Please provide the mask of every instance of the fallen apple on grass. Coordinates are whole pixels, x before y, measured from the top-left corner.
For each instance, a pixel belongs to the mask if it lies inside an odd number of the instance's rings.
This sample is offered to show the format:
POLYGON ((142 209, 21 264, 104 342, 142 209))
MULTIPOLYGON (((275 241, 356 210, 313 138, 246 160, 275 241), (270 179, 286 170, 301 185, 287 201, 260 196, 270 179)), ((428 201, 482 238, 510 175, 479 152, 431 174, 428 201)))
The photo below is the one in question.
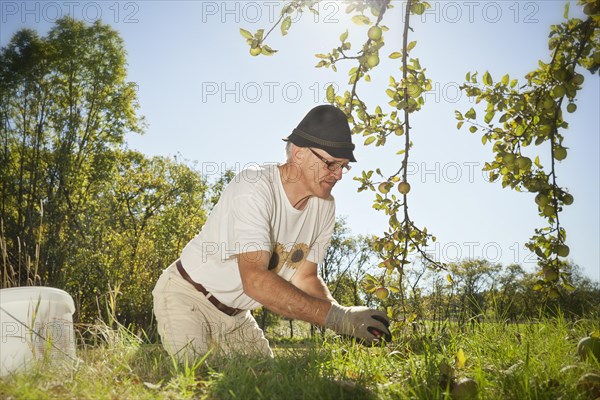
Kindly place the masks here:
POLYGON ((600 361, 600 338, 596 337, 585 337, 579 341, 577 347, 577 351, 582 360, 587 360, 592 358, 592 355, 596 360, 600 361))
POLYGON ((451 393, 452 399, 460 400, 477 399, 478 395, 478 385, 476 381, 472 379, 468 378, 463 378, 455 383, 452 388, 451 393))

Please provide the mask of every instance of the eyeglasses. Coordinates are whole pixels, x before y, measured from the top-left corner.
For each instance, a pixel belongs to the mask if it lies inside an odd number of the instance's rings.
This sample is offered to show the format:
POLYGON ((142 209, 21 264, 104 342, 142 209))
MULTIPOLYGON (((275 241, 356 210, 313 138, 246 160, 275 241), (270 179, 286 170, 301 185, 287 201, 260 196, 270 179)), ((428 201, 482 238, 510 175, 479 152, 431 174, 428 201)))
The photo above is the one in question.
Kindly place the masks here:
POLYGON ((338 161, 330 161, 326 159, 320 155, 310 148, 308 148, 319 160, 326 164, 328 170, 332 172, 336 172, 340 169, 342 169, 342 173, 344 174, 350 171, 351 167, 349 164, 340 162, 338 161))

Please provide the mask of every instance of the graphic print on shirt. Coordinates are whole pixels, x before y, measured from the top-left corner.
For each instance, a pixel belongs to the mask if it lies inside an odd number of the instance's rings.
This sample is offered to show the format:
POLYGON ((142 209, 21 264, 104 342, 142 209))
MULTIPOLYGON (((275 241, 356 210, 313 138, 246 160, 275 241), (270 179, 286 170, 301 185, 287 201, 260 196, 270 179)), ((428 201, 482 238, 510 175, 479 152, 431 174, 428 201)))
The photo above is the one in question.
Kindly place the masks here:
POLYGON ((303 243, 296 243, 289 252, 285 250, 284 246, 280 243, 277 243, 274 249, 269 262, 268 269, 278 273, 284 265, 291 269, 297 269, 307 257, 309 248, 307 244, 303 243))
POLYGON ((289 253, 288 258, 286 261, 286 265, 290 268, 297 269, 307 257, 309 249, 308 245, 304 243, 296 243, 292 248, 289 253))
POLYGON ((287 251, 286 251, 281 243, 277 243, 274 248, 269 262, 268 269, 273 271, 277 274, 283 266, 288 255, 287 251))

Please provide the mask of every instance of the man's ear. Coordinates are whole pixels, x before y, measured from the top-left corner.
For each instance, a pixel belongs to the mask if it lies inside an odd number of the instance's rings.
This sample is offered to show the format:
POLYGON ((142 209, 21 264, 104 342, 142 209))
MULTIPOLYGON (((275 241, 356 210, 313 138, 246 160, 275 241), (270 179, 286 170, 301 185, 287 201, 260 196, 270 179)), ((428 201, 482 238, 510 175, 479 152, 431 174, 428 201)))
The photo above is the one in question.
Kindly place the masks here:
POLYGON ((307 149, 302 147, 299 147, 293 144, 292 147, 292 158, 295 162, 300 163, 305 159, 306 155, 307 149))

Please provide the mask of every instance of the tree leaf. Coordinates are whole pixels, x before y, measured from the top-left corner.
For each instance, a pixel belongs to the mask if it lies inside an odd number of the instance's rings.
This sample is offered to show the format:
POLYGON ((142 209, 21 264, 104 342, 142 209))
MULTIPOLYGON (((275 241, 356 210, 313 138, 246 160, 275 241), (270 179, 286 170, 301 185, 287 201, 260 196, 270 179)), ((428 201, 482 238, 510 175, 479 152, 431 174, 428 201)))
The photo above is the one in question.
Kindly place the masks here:
POLYGON ((465 113, 465 117, 468 119, 475 119, 476 117, 476 112, 473 108, 469 108, 471 109, 469 110, 465 113))
POLYGON ((345 42, 348 37, 348 30, 347 30, 342 34, 340 36, 340 40, 341 42, 345 42))
POLYGON ((376 139, 376 137, 375 136, 371 136, 369 137, 365 140, 364 145, 367 146, 373 143, 376 139))
POLYGON ((281 24, 281 32, 283 36, 287 35, 288 31, 292 24, 291 17, 289 16, 287 16, 283 21, 281 24))
POLYGON ((266 56, 271 56, 278 51, 271 48, 267 45, 264 45, 262 48, 261 54, 265 55, 266 56))
POLYGON ((563 283, 563 287, 569 291, 574 291, 577 289, 574 286, 569 283, 565 283, 567 282, 563 283))
POLYGON ((415 41, 410 42, 407 46, 407 52, 412 50, 416 45, 418 43, 415 41))
POLYGON ((248 39, 252 39, 253 37, 252 33, 244 29, 240 28, 240 33, 244 38, 248 39))
POLYGON ((371 22, 369 18, 364 15, 356 15, 352 17, 352 20, 355 24, 360 25, 369 25, 371 22))
POLYGON ((389 55, 389 58, 394 59, 396 59, 402 57, 402 53, 398 52, 394 52, 389 55))
POLYGON ((333 104, 335 100, 335 91, 333 85, 329 85, 326 90, 326 95, 327 101, 333 104))
POLYGON ((466 357, 463 350, 464 349, 460 349, 456 352, 455 357, 455 364, 457 368, 464 368, 466 361, 466 357))
POLYGON ((483 82, 486 86, 491 86, 493 83, 492 77, 488 71, 486 71, 483 76, 482 78, 483 82))

